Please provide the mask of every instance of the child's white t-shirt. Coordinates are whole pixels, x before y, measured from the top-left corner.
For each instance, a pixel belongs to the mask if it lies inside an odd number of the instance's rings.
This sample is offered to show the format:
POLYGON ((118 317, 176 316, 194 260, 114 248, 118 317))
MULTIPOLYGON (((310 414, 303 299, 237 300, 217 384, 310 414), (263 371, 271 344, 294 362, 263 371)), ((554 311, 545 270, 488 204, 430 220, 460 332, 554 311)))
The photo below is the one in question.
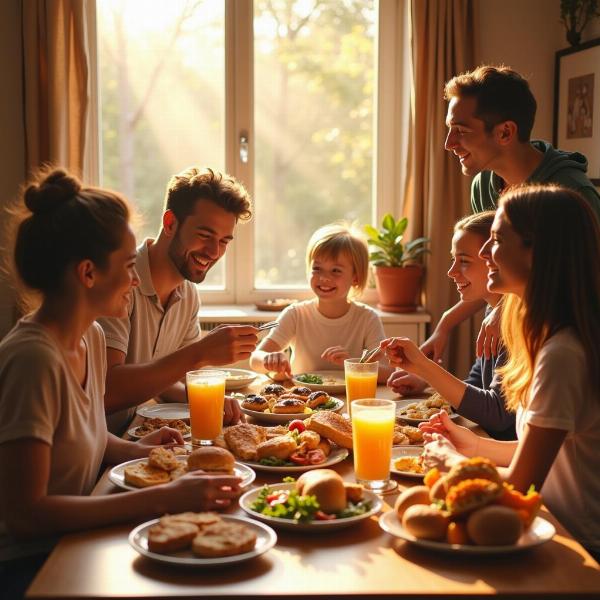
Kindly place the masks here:
POLYGON ((552 336, 542 347, 536 361, 528 406, 517 411, 517 435, 521 439, 526 423, 540 427, 560 429, 568 432, 542 488, 543 501, 551 511, 581 544, 600 552, 600 398, 592 391, 589 373, 592 368, 599 369, 600 365, 589 365, 582 346, 572 330, 564 329, 552 336))
POLYGON ((279 325, 269 333, 267 338, 275 342, 284 350, 288 347, 292 348, 291 367, 294 374, 314 371, 335 370, 343 370, 343 366, 336 365, 321 358, 321 354, 329 347, 340 346, 346 348, 351 357, 359 357, 365 348, 372 348, 385 338, 382 322, 374 309, 362 303, 352 302, 348 311, 344 316, 337 318, 327 318, 318 311, 317 299, 294 303, 286 308, 278 318, 279 325))

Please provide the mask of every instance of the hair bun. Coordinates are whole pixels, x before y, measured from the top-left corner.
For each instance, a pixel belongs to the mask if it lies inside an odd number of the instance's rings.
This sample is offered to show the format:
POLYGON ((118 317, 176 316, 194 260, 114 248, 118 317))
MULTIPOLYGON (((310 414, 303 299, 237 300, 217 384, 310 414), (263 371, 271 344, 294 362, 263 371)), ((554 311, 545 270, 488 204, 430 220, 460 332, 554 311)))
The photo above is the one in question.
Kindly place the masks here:
POLYGON ((24 197, 25 204, 30 211, 35 214, 39 214, 51 212, 55 210, 66 202, 75 197, 81 189, 81 184, 78 179, 70 175, 65 171, 61 169, 57 169, 52 171, 37 183, 32 184, 28 186, 25 192, 24 197))

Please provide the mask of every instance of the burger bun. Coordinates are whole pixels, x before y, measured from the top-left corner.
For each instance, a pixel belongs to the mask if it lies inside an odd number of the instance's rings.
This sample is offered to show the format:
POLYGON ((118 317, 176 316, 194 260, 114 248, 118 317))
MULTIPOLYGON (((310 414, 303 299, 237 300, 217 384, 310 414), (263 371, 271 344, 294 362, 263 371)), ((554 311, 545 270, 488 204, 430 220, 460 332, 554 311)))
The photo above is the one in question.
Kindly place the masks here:
POLYGON ((336 513, 346 508, 347 504, 347 494, 343 479, 338 473, 330 469, 315 469, 302 474, 296 483, 296 487, 300 495, 309 496, 313 494, 316 498, 322 511, 328 513, 336 513))
POLYGON ((413 505, 426 505, 430 503, 429 492, 431 491, 425 486, 414 486, 403 491, 398 497, 395 504, 394 509, 395 510, 399 520, 401 521, 406 510, 413 505))
POLYGON ((446 534, 448 526, 448 516, 444 512, 434 506, 416 504, 407 508, 404 513, 402 519, 402 524, 405 530, 419 539, 438 541, 442 541, 446 539, 446 534))
POLYGON ((197 448, 188 456, 188 471, 198 470, 209 471, 216 471, 229 473, 233 473, 235 461, 233 454, 226 449, 216 446, 207 446, 197 448))
POLYGON ((468 536, 475 544, 485 546, 502 546, 515 544, 520 537, 523 531, 523 524, 516 511, 510 508, 496 505, 491 505, 473 512, 468 518, 466 523, 468 536))

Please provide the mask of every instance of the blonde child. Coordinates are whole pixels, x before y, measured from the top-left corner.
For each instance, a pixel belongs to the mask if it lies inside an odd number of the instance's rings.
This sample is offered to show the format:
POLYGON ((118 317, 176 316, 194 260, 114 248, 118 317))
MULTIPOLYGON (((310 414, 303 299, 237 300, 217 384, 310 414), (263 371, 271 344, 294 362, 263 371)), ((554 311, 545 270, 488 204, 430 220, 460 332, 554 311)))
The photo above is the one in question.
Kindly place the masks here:
MULTIPOLYGON (((343 225, 331 224, 318 229, 312 236, 308 244, 306 258, 309 284, 316 297, 310 300, 293 304, 284 310, 278 318, 279 324, 260 344, 251 356, 250 364, 256 371, 274 373, 286 378, 294 374, 332 369, 332 365, 342 369, 345 358, 361 356, 363 349, 376 347, 385 336, 382 324, 374 309, 353 299, 365 289, 368 273, 368 249, 366 241, 358 231, 343 225), (291 361, 284 351, 291 347, 291 361)), ((387 364, 379 369, 379 380, 384 383, 391 370, 387 364)))

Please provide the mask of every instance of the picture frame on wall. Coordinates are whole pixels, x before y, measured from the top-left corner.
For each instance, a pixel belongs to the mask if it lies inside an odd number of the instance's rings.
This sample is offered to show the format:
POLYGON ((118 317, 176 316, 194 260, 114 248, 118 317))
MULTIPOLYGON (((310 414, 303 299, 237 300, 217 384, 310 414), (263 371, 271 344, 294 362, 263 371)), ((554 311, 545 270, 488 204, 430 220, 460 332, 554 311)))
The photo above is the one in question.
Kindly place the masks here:
POLYGON ((565 151, 576 151, 585 155, 588 161, 587 175, 596 186, 600 186, 600 37, 577 46, 561 50, 556 53, 555 66, 554 116, 553 143, 555 147, 565 151))

